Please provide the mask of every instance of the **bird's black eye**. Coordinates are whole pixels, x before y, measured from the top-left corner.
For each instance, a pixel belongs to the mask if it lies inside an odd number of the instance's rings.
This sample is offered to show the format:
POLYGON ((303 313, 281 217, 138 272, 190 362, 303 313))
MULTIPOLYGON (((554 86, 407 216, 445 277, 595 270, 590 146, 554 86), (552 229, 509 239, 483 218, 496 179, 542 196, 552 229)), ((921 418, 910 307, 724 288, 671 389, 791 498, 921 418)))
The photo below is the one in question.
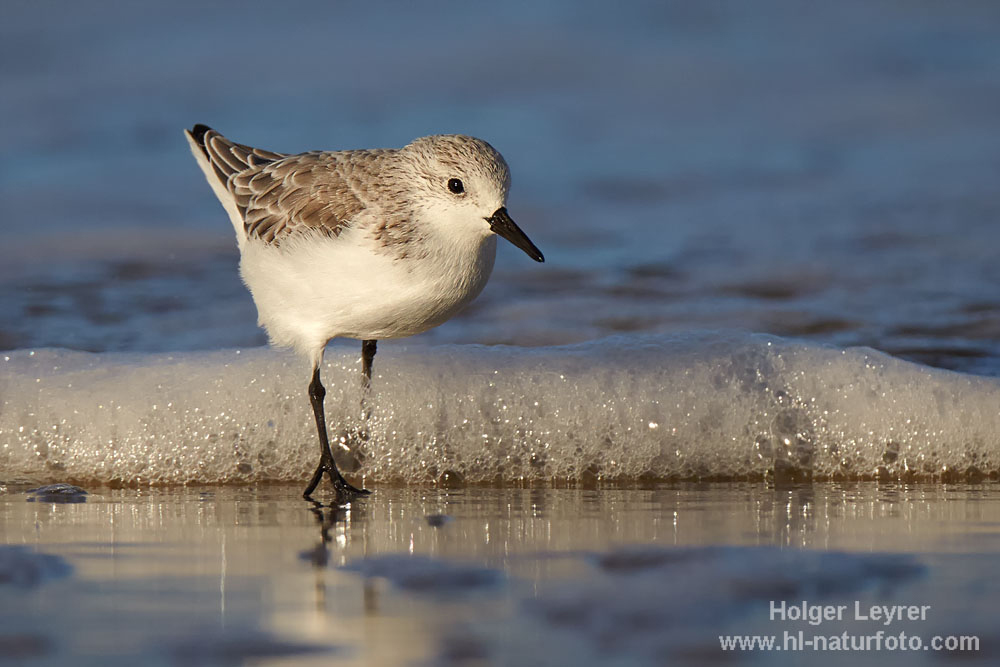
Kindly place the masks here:
POLYGON ((454 194, 462 194, 464 191, 464 187, 463 183, 460 179, 456 178, 451 178, 448 182, 448 189, 454 194))

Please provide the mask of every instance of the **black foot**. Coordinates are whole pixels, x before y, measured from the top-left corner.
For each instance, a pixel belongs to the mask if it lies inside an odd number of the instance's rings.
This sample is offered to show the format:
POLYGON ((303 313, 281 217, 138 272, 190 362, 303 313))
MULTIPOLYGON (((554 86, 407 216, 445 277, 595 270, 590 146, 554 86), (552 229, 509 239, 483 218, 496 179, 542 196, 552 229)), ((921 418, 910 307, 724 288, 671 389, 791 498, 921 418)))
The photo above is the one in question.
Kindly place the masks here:
POLYGON ((337 502, 348 502, 360 496, 370 495, 371 491, 353 486, 340 474, 335 465, 331 466, 321 461, 303 495, 305 499, 312 500, 312 494, 326 473, 333 487, 337 502))

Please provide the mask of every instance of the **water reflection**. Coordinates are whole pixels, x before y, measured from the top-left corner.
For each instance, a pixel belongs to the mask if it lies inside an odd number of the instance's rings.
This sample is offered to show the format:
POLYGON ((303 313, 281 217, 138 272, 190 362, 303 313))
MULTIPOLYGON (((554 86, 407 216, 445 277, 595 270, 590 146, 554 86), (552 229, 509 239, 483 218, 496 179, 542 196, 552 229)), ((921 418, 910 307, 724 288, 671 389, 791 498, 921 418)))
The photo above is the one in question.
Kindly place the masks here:
MULTIPOLYGON (((947 486, 861 483, 853 484, 682 484, 639 489, 382 488, 366 500, 343 506, 303 502, 297 488, 278 487, 145 490, 93 489, 85 504, 26 502, 26 489, 11 488, 0 499, 0 540, 66 559, 76 573, 68 579, 42 585, 37 592, 1 593, 0 624, 10 636, 36 636, 38 627, 62 627, 59 641, 45 643, 59 659, 85 649, 104 655, 113 646, 134 662, 182 646, 185 656, 217 638, 229 647, 262 630, 275 639, 266 646, 247 644, 255 651, 294 651, 294 664, 312 664, 314 648, 349 648, 335 655, 347 664, 397 664, 498 650, 484 618, 546 645, 540 630, 519 625, 537 609, 541 619, 558 618, 570 600, 596 600, 610 595, 612 617, 585 615, 592 623, 614 622, 640 612, 654 619, 686 617, 675 604, 677 594, 720 606, 735 604, 720 587, 730 577, 745 590, 747 577, 765 587, 787 575, 796 590, 810 590, 823 568, 834 566, 847 574, 864 563, 840 552, 911 552, 908 567, 935 561, 947 574, 901 580, 908 586, 923 586, 922 597, 943 595, 964 576, 963 590, 987 590, 975 574, 1000 548, 1000 485, 947 486), (619 571, 599 565, 642 555, 641 579, 618 582, 619 571), (616 596, 621 591, 659 591, 635 608, 616 596), (965 564, 949 571, 942 560, 946 554, 961 554, 965 564), (816 566, 815 550, 830 554, 832 564, 816 566), (164 649, 164 633, 182 638, 164 649), (105 615, 91 623, 92 609, 105 615), (734 562, 744 566, 726 574, 734 562)), ((964 595, 956 598, 973 610, 989 601, 964 595)), ((741 608, 756 609, 748 597, 741 608)))

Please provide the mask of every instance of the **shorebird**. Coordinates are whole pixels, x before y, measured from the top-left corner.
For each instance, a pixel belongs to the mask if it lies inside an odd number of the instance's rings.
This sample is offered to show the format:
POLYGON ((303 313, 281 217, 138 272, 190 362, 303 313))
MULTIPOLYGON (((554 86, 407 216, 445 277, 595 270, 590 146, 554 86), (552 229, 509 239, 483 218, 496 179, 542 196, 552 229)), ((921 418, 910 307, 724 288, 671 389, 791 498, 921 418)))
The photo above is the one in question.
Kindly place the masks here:
POLYGON ((420 137, 401 149, 315 151, 292 155, 263 150, 233 142, 203 124, 184 131, 197 162, 233 224, 241 256, 240 272, 257 305, 259 320, 274 345, 292 347, 309 359, 313 373, 308 388, 321 450, 318 465, 303 495, 309 499, 326 473, 339 501, 370 493, 349 483, 340 472, 330 449, 324 410, 325 389, 319 376, 325 347, 332 338, 344 337, 362 340, 362 397, 367 393, 378 340, 412 336, 444 323, 483 290, 494 265, 497 235, 506 239, 536 261, 544 262, 543 255, 508 215, 506 201, 510 183, 509 169, 502 155, 486 142, 463 134, 420 137))

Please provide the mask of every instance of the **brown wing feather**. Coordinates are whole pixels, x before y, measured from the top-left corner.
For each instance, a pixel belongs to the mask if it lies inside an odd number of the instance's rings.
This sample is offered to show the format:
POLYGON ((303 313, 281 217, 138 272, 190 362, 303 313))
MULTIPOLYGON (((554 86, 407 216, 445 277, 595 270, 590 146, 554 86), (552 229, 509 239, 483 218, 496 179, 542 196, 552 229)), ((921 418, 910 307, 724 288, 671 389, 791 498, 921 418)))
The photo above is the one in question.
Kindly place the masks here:
POLYGON ((287 157, 287 155, 255 148, 233 142, 217 132, 209 128, 204 128, 196 136, 205 153, 219 178, 224 183, 234 174, 249 168, 287 157))
POLYGON ((355 151, 351 159, 344 159, 341 153, 317 152, 289 155, 255 148, 233 142, 207 126, 196 126, 190 133, 202 148, 219 180, 233 196, 237 208, 244 221, 244 227, 248 237, 274 244, 290 233, 314 230, 335 237, 364 207, 356 193, 358 183, 352 172, 372 167, 373 160, 383 151, 355 151))
POLYGON ((364 207, 339 169, 341 161, 332 153, 315 152, 292 156, 239 172, 229 179, 228 185, 244 218, 247 235, 271 243, 278 241, 287 234, 304 231, 318 231, 335 237, 364 207))

